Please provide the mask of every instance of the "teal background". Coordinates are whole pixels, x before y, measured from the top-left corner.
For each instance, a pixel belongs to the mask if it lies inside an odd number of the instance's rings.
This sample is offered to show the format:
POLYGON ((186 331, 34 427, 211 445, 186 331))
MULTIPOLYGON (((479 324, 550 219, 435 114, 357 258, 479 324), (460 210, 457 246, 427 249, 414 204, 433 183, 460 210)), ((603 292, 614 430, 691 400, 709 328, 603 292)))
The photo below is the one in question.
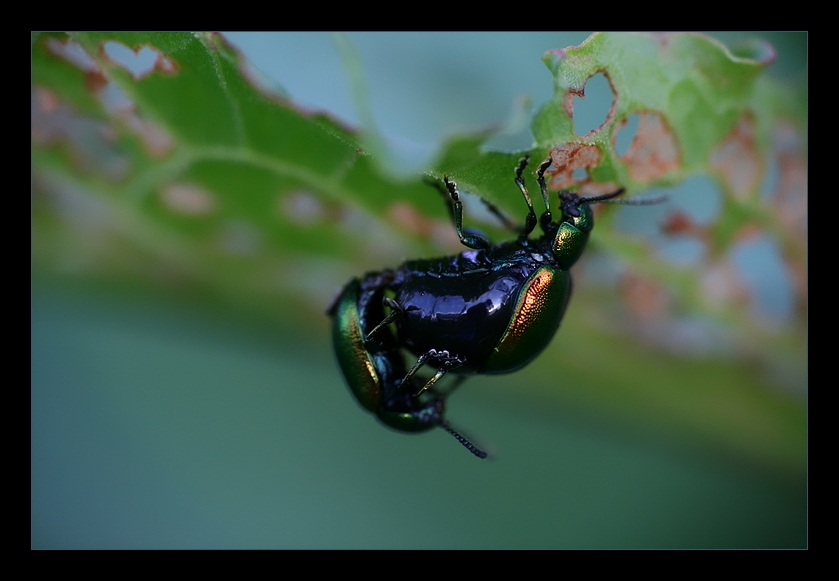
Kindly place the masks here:
POLYGON ((441 430, 414 436, 387 431, 354 403, 340 377, 325 336, 259 329, 167 304, 82 300, 37 293, 32 300, 32 545, 37 548, 482 548, 631 547, 799 547, 805 545, 806 501, 801 483, 790 483, 691 446, 580 414, 575 409, 553 409, 522 388, 532 374, 470 380, 450 401, 450 415, 494 455, 492 461, 478 461, 441 430))

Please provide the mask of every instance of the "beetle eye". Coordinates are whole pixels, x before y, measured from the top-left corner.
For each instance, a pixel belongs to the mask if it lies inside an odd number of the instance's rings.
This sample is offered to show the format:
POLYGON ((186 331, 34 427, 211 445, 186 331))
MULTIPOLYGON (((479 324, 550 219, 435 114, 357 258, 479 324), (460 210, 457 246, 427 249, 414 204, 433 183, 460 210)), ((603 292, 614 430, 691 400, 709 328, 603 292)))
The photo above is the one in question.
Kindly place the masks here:
POLYGON ((581 214, 579 209, 580 203, 580 199, 575 193, 562 191, 559 194, 563 216, 564 219, 580 217, 581 214))
POLYGON ((581 215, 578 206, 574 204, 567 204, 563 209, 563 214, 574 217, 578 217, 581 215))

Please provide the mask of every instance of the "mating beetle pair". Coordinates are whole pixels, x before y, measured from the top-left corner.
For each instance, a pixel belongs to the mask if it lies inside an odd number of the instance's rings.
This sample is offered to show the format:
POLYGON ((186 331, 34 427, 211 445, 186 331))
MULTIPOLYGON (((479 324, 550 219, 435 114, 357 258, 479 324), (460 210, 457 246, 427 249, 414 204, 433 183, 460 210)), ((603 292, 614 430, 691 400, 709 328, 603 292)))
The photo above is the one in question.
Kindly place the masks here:
POLYGON ((443 392, 434 387, 447 372, 458 375, 458 383, 465 375, 510 373, 525 366, 544 349, 556 333, 571 294, 570 269, 583 252, 594 223, 590 203, 607 201, 622 195, 623 189, 598 197, 581 197, 569 192, 559 192, 561 218, 553 222, 544 174, 553 161, 549 156, 535 173, 546 209, 538 221, 543 235, 532 240, 529 236, 538 222, 522 173, 529 162, 525 156, 515 169, 515 181, 529 209, 523 228, 516 229, 496 207, 484 200, 489 210, 519 235, 515 240, 493 246, 482 234, 462 229, 462 204, 456 184, 445 176, 442 184, 434 182, 445 198, 460 242, 470 249, 454 256, 408 261, 397 268, 369 273, 348 283, 328 311, 333 318, 333 341, 338 362, 353 395, 361 405, 390 427, 407 432, 421 432, 439 425, 454 436, 475 455, 483 459, 487 456, 449 426, 444 415, 446 399, 453 389, 443 392), (409 370, 405 361, 405 349, 418 358, 409 370), (435 370, 431 376, 420 375, 423 365, 435 370))

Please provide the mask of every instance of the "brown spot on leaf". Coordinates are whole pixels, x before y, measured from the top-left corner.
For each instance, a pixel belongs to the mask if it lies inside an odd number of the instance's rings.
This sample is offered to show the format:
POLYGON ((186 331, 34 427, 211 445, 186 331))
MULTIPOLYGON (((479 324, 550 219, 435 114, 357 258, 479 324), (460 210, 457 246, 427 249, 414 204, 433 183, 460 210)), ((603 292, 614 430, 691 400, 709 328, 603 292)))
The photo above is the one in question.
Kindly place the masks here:
POLYGON ((740 242, 740 243, 757 238, 763 234, 761 227, 755 223, 750 222, 742 225, 735 233, 734 240, 740 242))
POLYGON ((298 190, 284 195, 280 196, 278 200, 278 208, 282 216, 290 222, 303 226, 310 226, 325 220, 328 214, 327 210, 322 201, 313 194, 307 191, 302 190, 298 190))
POLYGON ((711 305, 737 305, 743 308, 747 308, 751 299, 751 295, 747 286, 740 276, 736 267, 729 261, 725 261, 706 266, 701 272, 701 283, 703 296, 711 305))
MULTIPOLYGON (((615 192, 621 188, 621 185, 611 181, 609 182, 589 182, 581 185, 578 194, 585 196, 597 196, 611 194, 615 192)), ((594 210, 597 214, 600 210, 598 206, 602 207, 606 204, 596 204, 594 210)))
POLYGON ((779 177, 775 192, 774 204, 780 220, 787 227, 792 229, 803 236, 806 231, 807 217, 807 166, 802 135, 791 122, 780 121, 774 129, 773 134, 775 153, 779 177))
POLYGON ((801 320, 805 320, 808 310, 807 227, 808 216, 807 193, 807 163, 804 148, 804 137, 792 122, 784 120, 778 122, 773 131, 773 140, 775 160, 778 170, 778 180, 772 201, 774 210, 786 232, 785 241, 782 251, 793 286, 795 294, 795 308, 801 320))
POLYGON ((711 154, 711 166, 721 174, 731 192, 742 199, 752 192, 756 190, 759 185, 764 172, 763 162, 757 151, 755 140, 755 132, 754 121, 751 115, 747 113, 740 118, 719 146, 711 154))
POLYGON ((552 148, 550 154, 553 161, 552 166, 546 173, 549 177, 549 188, 556 190, 565 189, 576 184, 586 183, 590 181, 590 177, 579 179, 573 178, 573 172, 578 169, 588 170, 598 164, 602 156, 600 149, 595 145, 576 143, 569 143, 552 148))
POLYGON ((161 52, 159 52, 155 61, 155 70, 165 75, 171 75, 177 73, 179 69, 179 67, 175 61, 161 52))
POLYGON ((73 166, 89 171, 97 171, 109 179, 119 181, 126 176, 130 168, 128 160, 114 146, 111 137, 111 126, 100 121, 78 116, 72 107, 61 101, 58 95, 43 87, 33 85, 31 99, 31 136, 33 143, 47 146, 59 146, 65 153, 73 166))
POLYGON ((709 234, 708 229, 692 220, 690 216, 683 212, 679 211, 673 211, 667 215, 664 222, 661 226, 662 233, 671 236, 683 236, 696 238, 702 240, 706 240, 709 234))
POLYGON ((435 221, 428 218, 421 214, 410 204, 403 202, 395 202, 389 206, 386 212, 388 221, 394 225, 397 229, 405 229, 413 235, 428 238, 431 233, 435 230, 435 221))
MULTIPOLYGON (((639 122, 635 135, 625 153, 620 158, 627 166, 630 175, 633 180, 639 182, 650 182, 677 168, 679 163, 679 154, 673 133, 660 113, 649 111, 638 111, 639 122)), ((618 126, 613 136, 613 140, 617 135, 617 131, 626 124, 627 118, 618 122, 618 126)))
POLYGON ((619 288, 628 311, 638 319, 648 321, 655 319, 662 319, 666 317, 670 306, 670 296, 658 282, 650 278, 642 276, 636 273, 629 272, 622 275, 619 282, 619 288))
POLYGON ((36 102, 42 112, 46 114, 50 114, 55 113, 58 109, 60 102, 58 97, 55 93, 48 89, 43 87, 35 87, 34 91, 36 102))
POLYGON ((154 158, 161 158, 167 155, 174 147, 174 143, 172 138, 164 128, 156 123, 147 119, 143 119, 136 115, 132 110, 121 112, 121 115, 130 129, 135 132, 140 139, 147 153, 154 158))
POLYGON ((203 187, 192 184, 185 184, 175 184, 165 187, 161 192, 161 199, 166 207, 175 212, 183 215, 192 216, 205 216, 214 212, 217 205, 216 200, 214 195, 203 187))
POLYGON ((580 88, 571 87, 563 98, 563 108, 566 114, 569 118, 573 118, 574 114, 574 101, 575 97, 584 98, 584 87, 580 88))
POLYGON ((87 71, 85 75, 85 85, 88 90, 93 93, 100 93, 104 87, 108 84, 108 81, 102 72, 98 70, 94 70, 90 71, 87 71))
POLYGON ((659 33, 654 36, 658 38, 659 50, 661 53, 665 53, 669 48, 670 43, 670 39, 673 33, 659 33))

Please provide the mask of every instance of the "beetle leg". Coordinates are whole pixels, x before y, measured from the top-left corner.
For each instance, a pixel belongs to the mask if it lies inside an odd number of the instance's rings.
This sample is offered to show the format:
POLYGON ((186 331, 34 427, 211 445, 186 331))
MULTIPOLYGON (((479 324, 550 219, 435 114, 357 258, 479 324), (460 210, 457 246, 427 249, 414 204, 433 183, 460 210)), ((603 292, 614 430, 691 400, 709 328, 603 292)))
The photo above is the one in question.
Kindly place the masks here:
POLYGON ((428 359, 433 359, 442 366, 437 371, 415 395, 415 397, 420 395, 431 387, 450 370, 457 368, 466 363, 465 359, 456 355, 451 355, 447 350, 439 351, 435 349, 431 349, 419 357, 416 363, 401 382, 399 388, 401 389, 413 376, 428 359))
POLYGON ((443 197, 453 225, 457 226, 454 205, 454 203, 447 189, 439 180, 430 178, 431 177, 426 176, 424 182, 438 190, 443 197))
POLYGON ((541 163, 537 171, 537 181, 540 187, 546 210, 542 215, 540 224, 543 231, 547 231, 547 227, 552 221, 552 215, 550 210, 550 206, 548 190, 544 175, 545 171, 549 168, 552 163, 552 158, 549 156, 546 160, 541 163))
POLYGON ((391 308, 391 312, 377 325, 366 335, 365 340, 368 341, 380 330, 393 322, 403 314, 403 308, 391 298, 385 297, 381 300, 383 304, 391 308))
POLYGON ((462 226, 463 220, 463 205, 455 182, 449 180, 447 176, 444 176, 444 180, 445 189, 436 182, 430 182, 443 194, 446 199, 450 215, 461 243, 469 248, 480 250, 491 246, 489 240, 483 235, 473 231, 465 234, 462 226))
POLYGON ((430 356, 430 351, 420 356, 418 360, 415 365, 411 368, 401 382, 399 386, 400 391, 409 381, 430 356))
POLYGON ((525 156, 519 160, 519 164, 515 171, 515 182, 521 192, 528 207, 528 214, 526 218, 525 223, 520 235, 521 240, 526 239, 536 226, 537 220, 531 199, 524 182, 522 174, 529 161, 529 156, 525 156))
POLYGON ((440 368, 427 382, 413 397, 417 397, 434 385, 435 383, 447 373, 448 369, 444 368, 440 368))
POLYGON ((478 249, 489 248, 491 245, 488 239, 481 235, 476 233, 468 234, 464 234, 462 226, 463 218, 463 205, 455 182, 449 180, 447 176, 444 176, 444 181, 452 202, 452 207, 454 215, 455 228, 461 243, 469 248, 478 249))
MULTIPOLYGON (((493 214, 504 227, 520 235, 521 230, 503 211, 490 201, 483 198, 479 198, 489 212, 493 214)), ((456 215, 455 202, 447 189, 448 186, 445 187, 437 181, 426 177, 426 183, 436 188, 445 197, 451 220, 457 229, 457 219, 456 215)), ((473 229, 468 229, 469 233, 486 240, 486 236, 482 233, 473 229)), ((462 218, 462 209, 461 211, 461 220, 462 218)), ((468 234, 465 238, 469 238, 468 234)))

